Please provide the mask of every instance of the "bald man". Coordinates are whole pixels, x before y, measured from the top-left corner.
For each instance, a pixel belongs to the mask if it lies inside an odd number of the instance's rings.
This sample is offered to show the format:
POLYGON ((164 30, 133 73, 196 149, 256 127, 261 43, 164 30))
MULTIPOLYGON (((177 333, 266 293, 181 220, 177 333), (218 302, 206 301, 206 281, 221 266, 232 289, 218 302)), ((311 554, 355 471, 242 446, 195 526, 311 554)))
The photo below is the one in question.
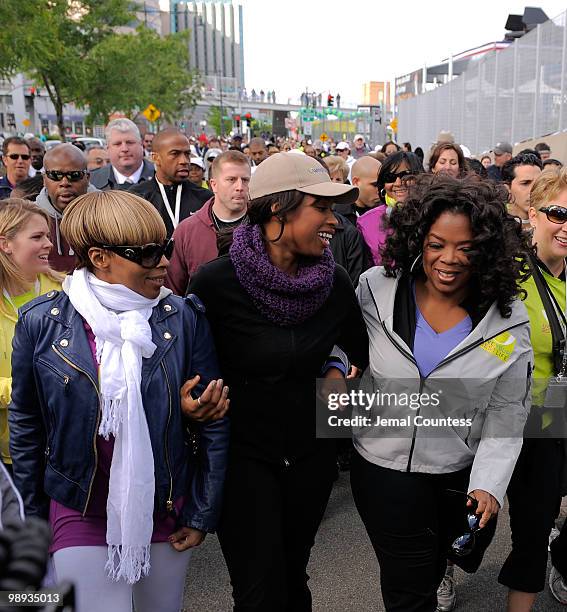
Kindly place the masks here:
POLYGON ((249 145, 250 152, 250 156, 255 166, 257 166, 268 157, 268 149, 265 142, 263 138, 255 137, 250 140, 249 145))
POLYGON ((357 200, 354 204, 344 205, 335 205, 335 210, 344 216, 355 225, 358 217, 375 207, 379 204, 379 195, 377 185, 378 172, 381 166, 380 162, 374 158, 369 156, 363 156, 352 165, 351 174, 351 184, 359 188, 359 196, 357 200))
POLYGON ((55 146, 46 153, 43 160, 45 172, 43 176, 44 186, 35 202, 48 213, 51 219, 51 240, 54 245, 49 257, 49 261, 53 269, 63 272, 73 271, 76 261, 74 253, 60 233, 59 225, 66 208, 77 197, 91 191, 98 191, 95 187, 89 184, 89 176, 85 154, 79 149, 70 143, 66 143, 55 146))
POLYGON ((188 180, 191 155, 190 142, 184 134, 174 128, 169 128, 156 133, 152 143, 152 158, 155 168, 155 178, 133 186, 129 191, 138 195, 152 203, 160 214, 166 226, 168 237, 172 235, 178 224, 183 220, 199 210, 205 202, 213 196, 212 192, 196 185, 188 180))

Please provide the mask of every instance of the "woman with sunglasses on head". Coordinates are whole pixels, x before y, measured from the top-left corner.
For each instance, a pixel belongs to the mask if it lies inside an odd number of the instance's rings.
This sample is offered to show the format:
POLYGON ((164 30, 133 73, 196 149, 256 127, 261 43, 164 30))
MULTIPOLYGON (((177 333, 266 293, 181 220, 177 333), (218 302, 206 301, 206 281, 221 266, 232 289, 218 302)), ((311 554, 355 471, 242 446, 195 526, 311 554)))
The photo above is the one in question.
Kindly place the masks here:
POLYGON ((74 269, 76 262, 75 254, 61 233, 60 228, 62 218, 67 206, 76 198, 86 193, 98 190, 89 183, 89 173, 87 169, 87 161, 83 152, 69 142, 54 147, 45 154, 44 161, 43 187, 35 202, 50 216, 51 237, 54 247, 50 255, 49 261, 53 269, 67 273, 74 269))
POLYGON ((408 188, 415 179, 417 175, 423 172, 423 167, 420 160, 415 154, 410 152, 401 151, 388 156, 380 167, 376 184, 380 198, 381 204, 372 209, 357 219, 357 226, 363 237, 374 265, 381 265, 381 253, 388 235, 387 225, 389 216, 396 205, 402 205, 408 197, 408 188))
POLYGON ((383 254, 384 267, 376 267, 362 274, 357 291, 370 338, 369 373, 373 388, 399 397, 412 392, 426 399, 414 406, 385 404, 386 417, 409 420, 381 428, 354 431, 355 456, 350 470, 354 498, 380 563, 382 593, 387 611, 436 611, 437 597, 452 541, 454 554, 470 554, 477 528, 491 530, 495 527, 489 521, 499 510, 522 443, 522 431, 527 413, 526 398, 529 388, 531 354, 527 310, 516 297, 527 269, 520 228, 506 213, 503 192, 472 177, 461 180, 446 176, 424 175, 417 179, 404 206, 396 207, 389 218, 392 231, 383 254), (466 506, 480 518, 465 523, 466 506), (432 417, 431 429, 422 426, 432 417))
POLYGON ((48 217, 45 212, 29 201, 13 198, 1 202, 0 209, 0 294, 0 374, 0 447, 1 459, 4 464, 11 465, 8 443, 7 407, 10 401, 12 381, 11 374, 11 364, 12 342, 19 309, 33 299, 50 291, 60 289, 63 277, 50 269, 48 255, 52 247, 49 237, 48 217))
MULTIPOLYGON (((237 227, 229 254, 203 266, 192 278, 189 290, 203 300, 216 342, 221 369, 231 389, 231 447, 219 534, 219 539, 231 578, 235 612, 307 612, 312 609, 306 569, 314 539, 325 510, 336 474, 336 441, 315 438, 315 384, 334 345, 340 346, 357 366, 364 367, 367 356, 367 336, 350 279, 344 269, 335 265, 329 247, 337 222, 332 210, 333 202, 355 202, 359 189, 332 182, 325 168, 315 158, 290 152, 273 155, 259 165, 250 182, 249 224, 237 227)), ((327 376, 341 376, 338 369, 330 366, 327 376)))
MULTIPOLYGON (((534 378, 532 392, 532 408, 522 450, 508 489, 509 512, 512 535, 512 549, 500 572, 499 582, 509 588, 508 612, 522 612, 531 610, 538 593, 544 589, 547 565, 549 537, 559 510, 561 495, 565 494, 565 486, 562 480, 565 461, 565 448, 564 411, 555 408, 552 394, 548 392, 548 382, 566 368, 558 345, 565 333, 566 300, 565 263, 567 255, 567 171, 561 173, 541 174, 531 189, 528 216, 532 231, 531 240, 536 252, 531 255, 533 273, 522 286, 527 293, 525 303, 530 320, 531 338, 534 354, 534 378), (526 513, 526 499, 538 500, 526 513)), ((562 604, 567 604, 567 589, 561 578, 567 579, 567 532, 563 531, 561 536, 551 544, 551 559, 558 571, 552 570, 550 585, 553 594, 562 604)), ((562 397, 563 405, 567 396, 567 386, 557 388, 562 397)))
POLYGON ((67 209, 60 228, 79 259, 77 269, 64 280, 62 292, 53 291, 22 308, 14 337, 12 402, 9 411, 14 477, 28 514, 49 518, 53 533, 51 548, 57 581, 68 580, 75 584, 80 612, 122 612, 132 609, 132 597, 137 612, 177 612, 181 606, 186 570, 192 550, 216 527, 226 462, 228 425, 224 414, 228 406, 227 389, 220 381, 213 343, 202 305, 194 296, 183 300, 163 287, 173 243, 166 240, 166 228, 154 207, 143 199, 122 190, 81 195, 67 209))

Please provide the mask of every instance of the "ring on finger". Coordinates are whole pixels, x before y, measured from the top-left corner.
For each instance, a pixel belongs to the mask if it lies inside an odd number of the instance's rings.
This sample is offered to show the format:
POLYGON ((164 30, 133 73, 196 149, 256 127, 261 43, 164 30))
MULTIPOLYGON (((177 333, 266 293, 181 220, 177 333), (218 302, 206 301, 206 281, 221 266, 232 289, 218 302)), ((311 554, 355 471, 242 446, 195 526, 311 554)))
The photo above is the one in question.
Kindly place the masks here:
POLYGON ((197 400, 199 407, 202 407, 202 404, 200 396, 199 398, 198 396, 197 400))

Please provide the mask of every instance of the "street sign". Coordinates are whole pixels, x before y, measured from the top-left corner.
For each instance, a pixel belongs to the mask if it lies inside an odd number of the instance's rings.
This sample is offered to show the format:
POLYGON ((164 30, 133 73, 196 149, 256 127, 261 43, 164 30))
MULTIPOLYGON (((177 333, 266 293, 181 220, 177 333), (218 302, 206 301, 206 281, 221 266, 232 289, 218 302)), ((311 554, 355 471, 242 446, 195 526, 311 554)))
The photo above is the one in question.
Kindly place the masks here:
POLYGON ((319 139, 323 142, 327 141, 328 140, 328 136, 327 134, 323 132, 320 136, 319 139))
POLYGON ((30 120, 26 118, 27 119, 23 119, 22 124, 26 127, 30 126, 31 124, 30 120))
POLYGON ((153 123, 154 122, 161 116, 161 112, 153 104, 149 104, 145 110, 142 113, 146 118, 149 121, 153 123))
POLYGON ((390 123, 390 126, 394 132, 397 132, 398 124, 398 120, 396 116, 390 123))
POLYGON ((312 134, 312 122, 304 122, 303 125, 303 131, 304 135, 309 136, 313 135, 312 134))

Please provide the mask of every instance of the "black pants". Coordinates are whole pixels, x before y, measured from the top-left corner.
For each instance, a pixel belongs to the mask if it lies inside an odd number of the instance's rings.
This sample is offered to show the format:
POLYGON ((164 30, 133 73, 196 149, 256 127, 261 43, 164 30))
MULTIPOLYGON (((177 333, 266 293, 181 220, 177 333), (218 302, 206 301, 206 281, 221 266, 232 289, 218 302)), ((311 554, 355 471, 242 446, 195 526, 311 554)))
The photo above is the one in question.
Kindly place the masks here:
POLYGON ((539 438, 537 439, 525 439, 507 491, 512 542, 512 549, 501 570, 498 579, 500 583, 514 590, 531 593, 536 593, 544 590, 547 564, 549 535, 559 510, 560 498, 560 479, 563 456, 563 440, 539 438))
POLYGON ((245 457, 232 457, 229 463, 221 521, 218 534, 233 586, 234 612, 308 612, 312 609, 310 592, 307 584, 309 577, 306 570, 315 536, 327 505, 336 471, 336 452, 332 446, 329 451, 318 452, 284 467, 245 457))
POLYGON ((550 546, 552 564, 559 572, 563 579, 564 583, 567 583, 567 519, 563 524, 561 531, 558 537, 554 539, 550 546))
POLYGON ((430 612, 436 610, 437 604, 436 592, 445 572, 448 550, 454 538, 465 533, 466 501, 465 496, 447 493, 446 488, 466 492, 471 469, 445 474, 428 474, 403 472, 380 467, 367 461, 355 452, 351 466, 351 484, 356 505, 365 526, 379 562, 382 595, 386 609, 390 612, 430 612))

